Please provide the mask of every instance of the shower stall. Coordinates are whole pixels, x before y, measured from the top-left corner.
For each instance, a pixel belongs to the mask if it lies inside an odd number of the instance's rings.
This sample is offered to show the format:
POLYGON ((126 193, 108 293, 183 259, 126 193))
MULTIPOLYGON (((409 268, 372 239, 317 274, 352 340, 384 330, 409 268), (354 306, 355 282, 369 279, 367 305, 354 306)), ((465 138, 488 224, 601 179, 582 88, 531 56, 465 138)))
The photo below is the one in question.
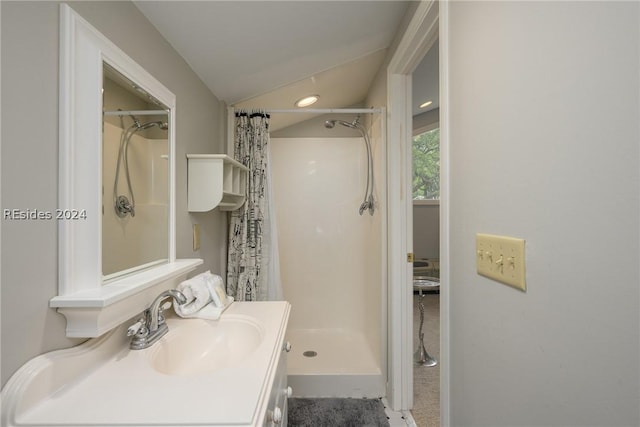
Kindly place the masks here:
POLYGON ((308 131, 296 132, 296 136, 279 137, 277 131, 270 140, 271 169, 277 225, 281 276, 284 299, 292 304, 287 338, 293 347, 288 357, 288 382, 297 397, 380 397, 385 395, 386 369, 386 262, 383 242, 385 218, 384 169, 384 114, 379 110, 360 117, 332 114, 305 122, 308 131))

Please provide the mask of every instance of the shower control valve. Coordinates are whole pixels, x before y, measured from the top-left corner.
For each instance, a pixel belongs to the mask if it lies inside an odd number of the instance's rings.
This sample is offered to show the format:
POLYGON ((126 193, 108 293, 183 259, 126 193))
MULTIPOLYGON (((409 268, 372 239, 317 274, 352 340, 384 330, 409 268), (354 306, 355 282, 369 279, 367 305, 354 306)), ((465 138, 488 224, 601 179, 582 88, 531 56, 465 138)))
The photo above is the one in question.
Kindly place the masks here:
POLYGON ((129 201, 127 197, 123 195, 117 197, 115 204, 115 209, 117 216, 121 218, 125 218, 129 213, 133 218, 135 215, 135 209, 133 205, 129 201))

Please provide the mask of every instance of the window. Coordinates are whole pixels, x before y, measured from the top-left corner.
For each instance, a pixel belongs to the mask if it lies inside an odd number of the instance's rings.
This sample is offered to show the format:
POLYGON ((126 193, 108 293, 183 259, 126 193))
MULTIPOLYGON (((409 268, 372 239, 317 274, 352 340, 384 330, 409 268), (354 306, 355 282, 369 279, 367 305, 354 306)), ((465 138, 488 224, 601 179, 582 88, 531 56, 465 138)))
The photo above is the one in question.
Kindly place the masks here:
POLYGON ((440 135, 439 127, 419 134, 413 137, 412 157, 413 167, 413 201, 430 200, 440 200, 439 190, 440 168, 440 151, 439 147, 440 135))

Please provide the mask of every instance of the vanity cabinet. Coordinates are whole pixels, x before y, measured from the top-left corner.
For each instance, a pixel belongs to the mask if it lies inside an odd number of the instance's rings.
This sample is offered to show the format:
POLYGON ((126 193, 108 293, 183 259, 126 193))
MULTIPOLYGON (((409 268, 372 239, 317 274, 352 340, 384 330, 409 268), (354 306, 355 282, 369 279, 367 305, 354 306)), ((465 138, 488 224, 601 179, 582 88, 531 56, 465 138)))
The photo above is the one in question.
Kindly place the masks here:
POLYGON ((126 322, 100 337, 89 340, 78 346, 41 355, 24 364, 9 380, 2 391, 0 423, 3 427, 87 427, 112 426, 165 427, 169 426, 278 427, 287 425, 287 399, 290 394, 287 384, 287 346, 284 341, 291 305, 284 301, 262 301, 258 302, 233 302, 216 322, 167 316, 168 333, 148 349, 130 350, 126 322), (202 348, 203 342, 217 351, 194 351, 202 348))
POLYGON ((188 168, 188 211, 193 212, 204 212, 209 211, 217 207, 224 211, 236 210, 242 206, 246 198, 246 189, 249 169, 234 159, 226 155, 218 154, 187 154, 188 168))
POLYGON ((290 343, 286 342, 282 347, 271 391, 268 402, 268 407, 262 427, 287 426, 287 421, 288 407, 287 402, 288 398, 292 395, 292 388, 287 386, 287 354, 291 348, 290 343))

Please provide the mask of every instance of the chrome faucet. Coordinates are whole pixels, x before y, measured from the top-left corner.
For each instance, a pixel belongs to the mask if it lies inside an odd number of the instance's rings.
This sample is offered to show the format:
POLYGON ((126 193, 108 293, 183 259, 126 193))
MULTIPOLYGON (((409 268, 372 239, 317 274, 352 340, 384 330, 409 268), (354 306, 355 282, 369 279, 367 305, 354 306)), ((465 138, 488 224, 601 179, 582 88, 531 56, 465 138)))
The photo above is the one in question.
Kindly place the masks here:
POLYGON ((152 303, 149 309, 150 311, 150 316, 149 329, 151 333, 157 330, 159 326, 160 306, 163 300, 169 297, 173 297, 176 303, 181 305, 186 303, 187 299, 183 293, 177 290, 171 290, 163 291, 152 303))
POLYGON ((162 314, 162 302, 167 298, 172 297, 177 304, 185 304, 187 300, 183 293, 177 290, 172 289, 163 292, 155 298, 149 308, 144 311, 142 318, 128 329, 127 336, 133 336, 131 341, 130 348, 136 350, 147 348, 152 345, 168 332, 168 327, 162 314))

